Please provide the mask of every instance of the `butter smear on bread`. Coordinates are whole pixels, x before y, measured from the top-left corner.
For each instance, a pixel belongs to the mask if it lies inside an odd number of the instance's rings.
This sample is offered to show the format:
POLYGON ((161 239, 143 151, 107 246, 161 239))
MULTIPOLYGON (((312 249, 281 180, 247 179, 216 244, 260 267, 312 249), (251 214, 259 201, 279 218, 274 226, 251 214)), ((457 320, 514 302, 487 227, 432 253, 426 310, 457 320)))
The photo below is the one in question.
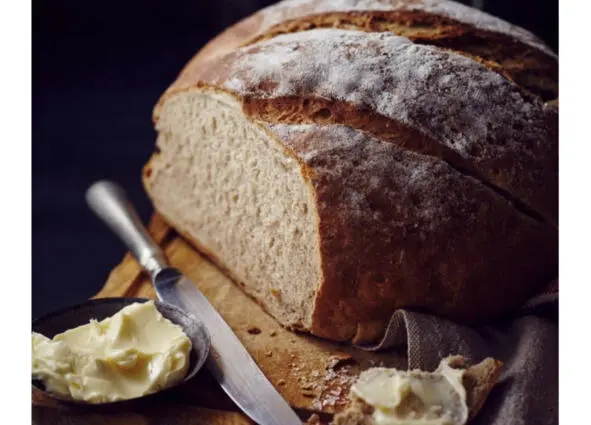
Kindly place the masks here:
POLYGON ((403 371, 385 368, 374 368, 363 372, 351 389, 351 393, 373 408, 372 418, 376 425, 461 425, 467 422, 469 415, 469 411, 466 400, 466 391, 462 383, 464 369, 454 369, 444 359, 440 364, 437 370, 433 372, 413 371, 403 371))

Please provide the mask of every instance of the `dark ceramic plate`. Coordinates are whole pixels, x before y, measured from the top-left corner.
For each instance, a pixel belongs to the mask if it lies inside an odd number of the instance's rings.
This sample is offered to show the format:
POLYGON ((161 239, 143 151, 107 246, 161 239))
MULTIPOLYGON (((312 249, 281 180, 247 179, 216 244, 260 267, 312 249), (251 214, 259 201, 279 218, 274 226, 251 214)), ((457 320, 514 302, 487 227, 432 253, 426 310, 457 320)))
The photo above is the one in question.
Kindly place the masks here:
MULTIPOLYGON (((69 329, 89 323, 90 319, 102 320, 113 315, 126 306, 138 302, 145 302, 150 300, 141 298, 104 298, 91 300, 84 303, 62 309, 43 316, 35 320, 32 325, 32 331, 42 334, 50 338, 69 329)), ((203 323, 194 316, 171 304, 155 301, 156 308, 163 316, 181 327, 192 343, 192 350, 190 354, 190 363, 188 373, 179 385, 188 381, 200 370, 209 354, 210 346, 210 337, 203 323)), ((118 405, 144 399, 153 395, 160 394, 162 391, 150 395, 128 400, 98 404, 92 404, 67 398, 47 391, 42 381, 33 379, 32 384, 46 395, 59 401, 81 405, 94 406, 118 405)), ((162 390, 167 391, 173 387, 162 390)))

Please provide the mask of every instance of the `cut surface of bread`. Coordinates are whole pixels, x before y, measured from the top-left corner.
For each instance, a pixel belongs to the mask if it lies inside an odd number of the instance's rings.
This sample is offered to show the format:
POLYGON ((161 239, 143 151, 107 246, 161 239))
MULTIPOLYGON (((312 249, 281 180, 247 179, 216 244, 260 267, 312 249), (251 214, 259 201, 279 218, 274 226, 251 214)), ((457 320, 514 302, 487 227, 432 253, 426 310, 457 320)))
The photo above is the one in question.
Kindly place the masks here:
POLYGON ((159 133, 157 143, 160 153, 152 164, 148 186, 157 208, 184 233, 195 237, 204 251, 214 257, 250 295, 263 302, 265 308, 285 325, 294 328, 309 328, 311 309, 320 278, 317 214, 311 188, 302 174, 302 167, 295 156, 244 117, 240 104, 231 96, 223 93, 192 91, 171 99, 165 106, 157 128, 159 133))

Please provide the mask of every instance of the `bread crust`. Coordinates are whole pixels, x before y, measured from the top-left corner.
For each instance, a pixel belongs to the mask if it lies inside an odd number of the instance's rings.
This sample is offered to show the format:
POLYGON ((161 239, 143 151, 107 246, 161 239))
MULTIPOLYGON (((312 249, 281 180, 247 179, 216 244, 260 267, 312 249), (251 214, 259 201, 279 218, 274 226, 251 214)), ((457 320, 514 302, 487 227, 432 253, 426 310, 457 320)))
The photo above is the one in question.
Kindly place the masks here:
MULTIPOLYGON (((489 78, 525 105, 523 111, 515 110, 524 137, 517 135, 513 145, 503 145, 507 133, 501 128, 490 127, 485 138, 473 136, 468 156, 435 138, 426 128, 433 119, 444 120, 450 111, 421 109, 421 103, 406 103, 412 108, 418 107, 420 119, 409 123, 388 115, 370 102, 356 103, 320 91, 312 84, 314 68, 293 85, 289 96, 281 95, 277 88, 289 75, 282 73, 278 80, 250 78, 243 62, 253 56, 281 46, 305 50, 310 42, 298 34, 287 43, 276 37, 280 32, 305 31, 313 23, 333 17, 341 26, 344 12, 349 17, 374 23, 385 16, 383 11, 341 11, 310 15, 299 12, 270 26, 264 11, 245 19, 213 40, 190 62, 160 100, 160 106, 171 97, 188 90, 222 90, 241 100, 245 114, 297 158, 316 196, 323 277, 318 290, 309 331, 318 336, 336 340, 372 341, 379 338, 391 313, 398 308, 416 308, 466 322, 484 322, 520 305, 538 286, 557 275, 557 101, 546 104, 509 80, 489 78), (422 166, 433 187, 422 187, 411 179, 408 170, 422 166), (377 184, 370 178, 373 172, 384 180, 377 184), (271 41, 251 44, 264 38, 271 41)), ((431 38, 431 44, 480 31, 485 39, 490 30, 424 11, 389 12, 387 22, 425 22, 440 32, 431 38)), ((512 37, 513 42, 551 60, 551 55, 533 41, 500 31, 491 36, 491 45, 498 45, 498 37, 512 37)), ((467 53, 467 69, 482 67, 483 61, 467 53)), ((478 102, 479 95, 467 102, 467 110, 478 102)), ((160 109, 158 105, 154 117, 157 122, 160 109)), ((214 253, 207 253, 222 266, 214 253)), ((386 81, 383 91, 391 90, 386 81)))
MULTIPOLYGON (((187 64, 166 93, 174 92, 192 86, 207 66, 207 62, 231 52, 237 48, 271 38, 281 34, 303 31, 315 28, 342 28, 373 32, 378 31, 389 31, 406 37, 420 44, 431 44, 465 54, 475 60, 480 60, 546 100, 552 100, 558 96, 558 58, 544 43, 531 33, 485 13, 451 1, 441 0, 377 0, 369 2, 365 0, 348 0, 342 1, 310 0, 306 1, 282 1, 263 9, 231 26, 204 46, 187 64)), ((165 96, 164 95, 155 108, 156 116, 165 96)))
MULTIPOLYGON (((369 32, 387 31, 406 37, 416 43, 441 47, 469 57, 484 64, 491 69, 518 84, 526 90, 546 100, 555 99, 558 95, 558 62, 556 57, 546 49, 539 49, 503 33, 493 32, 444 16, 417 10, 401 10, 384 11, 335 11, 309 15, 296 16, 273 26, 253 38, 248 44, 272 38, 282 34, 286 34, 318 28, 333 28, 352 29, 369 32)), ((293 8, 298 11, 298 7, 293 8)))
MULTIPOLYGON (((538 282, 544 282, 554 271, 540 268, 540 261, 553 262, 556 242, 554 229, 519 212, 494 192, 474 179, 462 175, 438 159, 412 153, 343 126, 307 126, 274 125, 270 128, 289 146, 301 156, 312 171, 312 183, 316 193, 324 280, 318 291, 312 321, 312 333, 322 337, 346 340, 354 338, 363 329, 387 319, 397 308, 416 308, 466 322, 483 321, 516 307, 527 298, 538 282), (417 170, 424 170, 420 183, 414 180, 417 170), (494 263, 483 258, 495 258, 494 263)), ((380 338, 383 332, 371 336, 380 338)))

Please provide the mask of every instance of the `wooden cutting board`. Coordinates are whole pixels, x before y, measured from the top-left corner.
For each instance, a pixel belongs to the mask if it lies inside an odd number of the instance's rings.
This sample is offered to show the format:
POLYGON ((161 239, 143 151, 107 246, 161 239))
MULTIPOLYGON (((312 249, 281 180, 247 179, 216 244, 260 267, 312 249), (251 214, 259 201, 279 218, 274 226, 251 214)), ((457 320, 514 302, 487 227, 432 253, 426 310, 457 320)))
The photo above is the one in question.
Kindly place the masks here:
MULTIPOLYGON (((150 234, 163 248, 170 263, 193 280, 231 327, 269 379, 291 406, 295 408, 304 420, 313 413, 319 413, 325 421, 346 405, 349 387, 361 370, 378 365, 406 368, 405 353, 374 353, 362 351, 349 346, 329 342, 307 335, 293 333, 284 329, 202 254, 174 232, 157 213, 149 225, 150 234)), ((71 424, 137 424, 198 425, 207 423, 213 425, 234 425, 253 424, 242 415, 209 374, 207 370, 203 370, 188 384, 163 394, 147 405, 120 412, 80 411, 52 402, 34 390, 33 397, 33 423, 71 424)), ((156 298, 151 282, 128 253, 123 260, 110 274, 108 280, 96 297, 135 297, 156 298)))

